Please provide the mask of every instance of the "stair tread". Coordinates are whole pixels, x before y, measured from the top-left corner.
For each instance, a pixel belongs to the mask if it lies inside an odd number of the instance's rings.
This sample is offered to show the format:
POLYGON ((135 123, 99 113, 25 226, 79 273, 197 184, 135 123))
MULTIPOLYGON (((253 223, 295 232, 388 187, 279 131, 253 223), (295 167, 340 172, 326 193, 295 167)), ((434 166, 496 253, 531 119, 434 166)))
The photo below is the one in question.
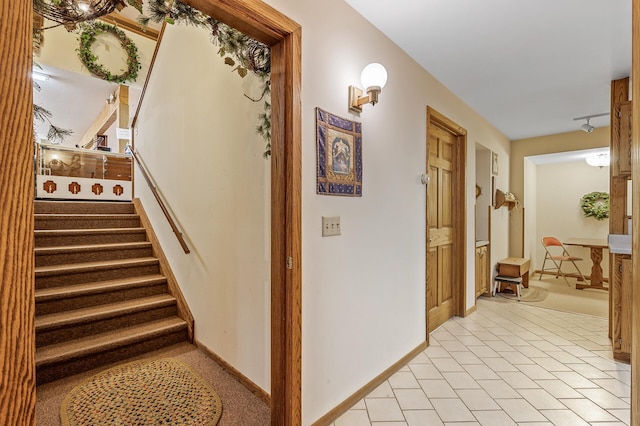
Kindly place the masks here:
POLYGON ((111 280, 91 282, 89 283, 39 289, 35 289, 35 295, 36 303, 44 301, 59 299, 69 297, 76 297, 82 295, 103 293, 124 288, 142 286, 148 284, 156 284, 166 282, 166 276, 159 274, 145 275, 132 277, 128 277, 111 280))
POLYGON ((117 266, 129 266, 138 264, 143 265, 153 263, 159 263, 158 259, 154 257, 142 257, 138 258, 96 261, 68 264, 39 266, 35 267, 35 271, 36 277, 40 275, 48 275, 61 274, 67 272, 78 272, 88 270, 102 269, 117 266))
POLYGON ((41 236, 50 235, 54 236, 58 235, 71 234, 89 234, 112 233, 144 232, 146 232, 143 227, 134 227, 132 228, 92 228, 70 229, 36 229, 35 232, 36 236, 40 235, 41 236))
POLYGON ((136 218, 140 216, 135 213, 97 213, 93 214, 89 213, 82 213, 78 214, 70 213, 36 213, 33 215, 37 218, 55 219, 66 218, 98 218, 102 217, 109 218, 136 218))
POLYGON ((45 346, 36 349, 36 367, 55 363, 73 359, 104 351, 113 348, 141 341, 147 338, 165 333, 173 330, 176 331, 187 327, 186 322, 176 316, 107 332, 77 339, 72 341, 45 346))
POLYGON ((157 307, 169 306, 175 304, 176 300, 172 295, 164 294, 150 296, 119 302, 111 303, 61 312, 37 316, 35 319, 35 326, 36 332, 48 329, 55 328, 90 321, 122 315, 133 312, 138 312, 157 307))
POLYGON ((88 251, 102 251, 118 249, 139 248, 144 248, 152 246, 150 241, 143 241, 141 242, 130 242, 116 243, 94 244, 74 245, 64 246, 54 246, 35 248, 35 255, 44 255, 66 253, 88 251))

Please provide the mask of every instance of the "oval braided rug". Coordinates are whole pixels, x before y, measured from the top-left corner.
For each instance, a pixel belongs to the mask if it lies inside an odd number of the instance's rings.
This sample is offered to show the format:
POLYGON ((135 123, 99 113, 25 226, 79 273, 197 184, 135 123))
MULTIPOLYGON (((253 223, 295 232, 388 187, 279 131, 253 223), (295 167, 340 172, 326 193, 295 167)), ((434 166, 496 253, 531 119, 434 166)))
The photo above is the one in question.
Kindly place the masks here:
POLYGON ((117 366, 93 376, 73 389, 65 398, 61 407, 62 426, 83 425, 176 425, 213 426, 217 424, 222 412, 222 404, 218 395, 201 377, 182 361, 170 358, 137 361, 117 366))

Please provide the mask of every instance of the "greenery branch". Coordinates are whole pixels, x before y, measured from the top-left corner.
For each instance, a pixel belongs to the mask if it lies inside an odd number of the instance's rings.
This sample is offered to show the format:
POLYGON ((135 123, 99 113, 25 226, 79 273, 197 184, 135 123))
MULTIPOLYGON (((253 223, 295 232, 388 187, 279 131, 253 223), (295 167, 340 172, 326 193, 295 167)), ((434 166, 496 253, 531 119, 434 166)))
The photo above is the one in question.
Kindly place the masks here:
POLYGON ((592 192, 581 197, 581 206, 585 217, 593 217, 598 220, 603 220, 609 217, 610 202, 608 193, 604 192, 592 192))

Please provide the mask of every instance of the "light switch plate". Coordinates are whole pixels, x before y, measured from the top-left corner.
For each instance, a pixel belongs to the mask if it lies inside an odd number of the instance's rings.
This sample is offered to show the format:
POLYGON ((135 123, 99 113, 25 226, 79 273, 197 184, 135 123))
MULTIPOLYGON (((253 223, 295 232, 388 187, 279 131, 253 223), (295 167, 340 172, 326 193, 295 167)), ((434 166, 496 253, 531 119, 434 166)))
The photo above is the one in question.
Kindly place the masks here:
POLYGON ((322 236, 324 237, 333 236, 337 236, 341 235, 340 216, 331 217, 327 217, 323 216, 322 219, 322 236))

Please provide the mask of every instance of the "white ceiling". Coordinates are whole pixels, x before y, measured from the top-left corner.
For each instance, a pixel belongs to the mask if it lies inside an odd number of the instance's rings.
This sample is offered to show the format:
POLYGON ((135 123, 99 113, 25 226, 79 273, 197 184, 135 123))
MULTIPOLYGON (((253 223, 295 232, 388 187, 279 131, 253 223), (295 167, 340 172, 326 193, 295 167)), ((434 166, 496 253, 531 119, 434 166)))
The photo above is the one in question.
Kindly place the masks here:
MULTIPOLYGON (((345 0, 353 7, 458 96, 512 140, 577 130, 586 121, 574 121, 573 118, 608 112, 610 100, 610 81, 629 76, 631 71, 631 0, 395 0, 391 2, 378 0, 345 0)), ((609 116, 590 119, 590 124, 596 127, 608 126, 609 116)))

